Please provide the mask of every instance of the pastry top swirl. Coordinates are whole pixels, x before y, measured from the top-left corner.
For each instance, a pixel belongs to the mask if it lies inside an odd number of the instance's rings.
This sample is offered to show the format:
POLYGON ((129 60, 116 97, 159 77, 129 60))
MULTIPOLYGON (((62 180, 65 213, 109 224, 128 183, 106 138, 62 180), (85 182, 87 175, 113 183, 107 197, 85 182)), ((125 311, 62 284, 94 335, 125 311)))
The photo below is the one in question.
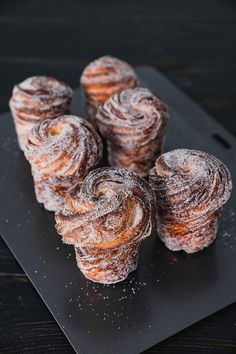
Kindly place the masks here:
POLYGON ((106 99, 121 90, 129 87, 130 88, 138 86, 138 79, 134 71, 130 65, 123 61, 118 59, 111 56, 104 56, 89 64, 84 70, 81 77, 81 83, 90 99, 98 103, 103 103, 105 99, 106 99))
POLYGON ((146 182, 142 178, 135 174, 123 169, 113 168, 100 168, 89 173, 81 184, 78 184, 69 191, 66 196, 64 209, 59 210, 56 214, 56 228, 59 234, 63 235, 63 242, 81 246, 94 246, 97 248, 111 248, 120 246, 129 242, 135 242, 140 241, 150 235, 154 216, 154 193, 146 182))
POLYGON ((166 215, 177 217, 181 219, 190 218, 199 218, 208 213, 213 213, 226 203, 230 196, 232 187, 232 183, 230 173, 226 166, 219 160, 215 157, 207 153, 198 150, 178 149, 161 155, 157 160, 155 166, 150 172, 150 184, 156 193, 158 209, 165 211, 166 215))
POLYGON ((127 89, 115 95, 106 101, 99 109, 96 116, 97 123, 102 134, 112 143, 123 146, 128 146, 145 145, 156 139, 157 135, 160 139, 167 125, 168 115, 167 107, 160 99, 155 96, 146 88, 135 88, 133 89, 127 89))
POLYGON ((70 115, 64 115, 52 120, 48 119, 34 126, 30 136, 26 145, 25 155, 31 164, 33 172, 38 172, 46 178, 55 177, 69 178, 74 177, 83 178, 89 171, 93 167, 100 161, 102 154, 102 143, 100 137, 91 125, 85 120, 79 117, 70 115))
POLYGON ((16 112, 18 117, 24 120, 34 123, 46 118, 54 118, 58 115, 69 112, 69 106, 72 98, 73 92, 71 88, 63 82, 52 77, 44 76, 33 76, 14 86, 10 104, 11 109, 16 112))

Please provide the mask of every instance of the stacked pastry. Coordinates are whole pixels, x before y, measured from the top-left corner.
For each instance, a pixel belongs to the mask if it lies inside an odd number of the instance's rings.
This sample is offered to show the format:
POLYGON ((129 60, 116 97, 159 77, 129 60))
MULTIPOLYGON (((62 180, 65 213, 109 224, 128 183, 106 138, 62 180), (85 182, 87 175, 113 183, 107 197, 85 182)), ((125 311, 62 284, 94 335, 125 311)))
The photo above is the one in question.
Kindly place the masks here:
POLYGON ((140 177, 126 170, 111 168, 102 168, 90 172, 81 184, 78 184, 67 193, 63 208, 56 212, 56 228, 59 234, 61 234, 64 242, 75 246, 76 255, 78 267, 86 277, 96 282, 109 284, 118 282, 124 280, 130 272, 136 269, 138 260, 138 252, 141 241, 150 235, 154 218, 154 195, 148 184, 140 177))
POLYGON ((183 250, 188 253, 196 252, 210 245, 216 236, 219 215, 222 206, 226 203, 230 196, 232 185, 230 174, 228 170, 224 164, 212 155, 196 150, 179 149, 164 154, 157 159, 155 166, 150 172, 150 183, 156 194, 158 233, 160 237, 169 249, 174 251, 183 250))
POLYGON ((164 141, 167 126, 168 116, 167 106, 157 97, 151 93, 148 89, 143 88, 125 89, 107 100, 98 110, 96 117, 97 123, 102 136, 108 141, 108 154, 109 164, 117 167, 124 168, 137 173, 142 176, 146 176, 153 165, 157 156, 161 153, 164 141))
POLYGON ((96 126, 95 119, 95 115, 98 107, 102 104, 109 98, 115 94, 127 88, 133 88, 139 85, 138 79, 134 71, 130 65, 123 61, 118 59, 111 56, 104 56, 89 64, 84 70, 81 77, 80 82, 84 93, 86 104, 87 116, 91 123, 96 126))
POLYGON ((32 167, 32 174, 34 179, 36 196, 39 203, 43 203, 46 210, 55 211, 63 204, 64 197, 68 189, 78 182, 83 180, 87 173, 100 161, 102 154, 102 144, 99 136, 91 125, 83 119, 76 116, 66 115, 52 120, 47 119, 34 126, 25 147, 25 155, 32 167))
POLYGON ((61 115, 69 113, 73 91, 68 85, 54 78, 45 76, 36 76, 28 78, 14 87, 10 103, 10 107, 13 116, 19 144, 20 148, 24 151, 25 145, 32 128, 36 124, 45 119, 53 119, 61 115))

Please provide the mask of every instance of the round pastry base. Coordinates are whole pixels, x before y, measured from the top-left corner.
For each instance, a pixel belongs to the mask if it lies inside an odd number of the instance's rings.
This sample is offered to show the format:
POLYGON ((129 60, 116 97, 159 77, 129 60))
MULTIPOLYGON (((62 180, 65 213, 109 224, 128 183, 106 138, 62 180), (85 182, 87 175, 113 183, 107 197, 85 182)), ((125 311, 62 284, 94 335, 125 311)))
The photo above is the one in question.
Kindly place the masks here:
POLYGON ((75 249, 77 264, 79 268, 86 278, 98 283, 107 284, 112 284, 120 282, 127 278, 128 274, 136 269, 138 265, 138 253, 140 241, 139 242, 126 244, 116 248, 100 249, 93 247, 75 247, 75 249))

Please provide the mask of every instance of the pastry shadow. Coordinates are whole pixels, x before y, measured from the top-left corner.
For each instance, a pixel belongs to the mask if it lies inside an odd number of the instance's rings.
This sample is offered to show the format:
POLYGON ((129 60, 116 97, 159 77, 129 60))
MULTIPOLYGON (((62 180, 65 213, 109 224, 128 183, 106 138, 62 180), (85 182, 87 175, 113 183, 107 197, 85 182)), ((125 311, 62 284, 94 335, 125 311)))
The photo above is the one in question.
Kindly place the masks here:
POLYGON ((185 297, 192 296, 196 297, 214 287, 218 280, 218 263, 216 250, 217 245, 215 240, 210 246, 199 252, 191 254, 188 254, 183 251, 174 252, 167 249, 163 242, 159 239, 156 232, 153 234, 152 247, 149 251, 150 262, 149 266, 153 272, 149 275, 151 284, 156 290, 157 295, 173 301, 173 294, 178 293, 178 297, 185 297))

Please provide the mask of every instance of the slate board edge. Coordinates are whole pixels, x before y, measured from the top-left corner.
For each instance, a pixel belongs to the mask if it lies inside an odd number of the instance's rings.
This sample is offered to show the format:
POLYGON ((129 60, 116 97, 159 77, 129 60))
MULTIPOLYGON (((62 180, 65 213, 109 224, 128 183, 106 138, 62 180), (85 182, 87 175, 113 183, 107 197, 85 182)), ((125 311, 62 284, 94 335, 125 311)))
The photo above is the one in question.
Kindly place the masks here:
MULTIPOLYGON (((187 328, 191 326, 221 310, 229 306, 235 302, 235 295, 232 295, 232 300, 228 302, 229 303, 223 305, 219 305, 217 310, 213 313, 210 310, 206 316, 205 315, 201 318, 198 317, 194 322, 192 320, 181 329, 181 331, 175 332, 171 334, 167 334, 166 336, 163 336, 162 340, 157 342, 153 343, 153 341, 150 342, 150 345, 146 346, 146 344, 139 353, 135 352, 132 353, 130 352, 126 354, 140 354, 144 351, 148 350, 149 349, 153 346, 157 344, 158 344, 174 335, 183 331, 187 328)), ((7 242, 7 240, 3 237, 4 240, 7 245, 13 254, 14 256, 21 266, 32 284, 42 300, 62 331, 65 335, 67 339, 76 353, 81 354, 95 354, 88 351, 84 352, 80 351, 74 346, 66 332, 46 302, 43 296, 42 297, 39 289, 38 289, 36 284, 31 280, 26 269, 22 266, 16 255, 11 247, 7 242)), ((172 332, 174 331, 169 331, 172 332)))
MULTIPOLYGON (((232 146, 231 151, 236 149, 236 139, 234 135, 233 135, 205 111, 186 94, 174 84, 165 76, 157 70, 151 67, 147 66, 138 66, 136 69, 138 74, 142 77, 143 75, 145 81, 151 86, 160 86, 160 92, 156 92, 161 98, 165 99, 168 94, 168 102, 170 106, 174 107, 174 109, 189 121, 197 128, 201 129, 201 133, 205 136, 210 138, 212 132, 221 132, 223 135, 232 146), (209 132, 207 129, 202 129, 202 121, 209 128, 209 132), (201 115, 201 120, 196 118, 201 115)), ((235 156, 234 154, 231 155, 235 156)))
MULTIPOLYGON (((159 79, 163 80, 163 84, 166 84, 167 89, 169 87, 179 94, 180 96, 186 102, 182 101, 182 104, 188 103, 190 107, 194 105, 194 109, 198 109, 201 114, 201 118, 204 112, 206 122, 210 120, 211 125, 215 126, 215 128, 220 130, 224 132, 225 136, 229 139, 233 147, 236 146, 236 139, 219 124, 213 119, 203 111, 184 94, 163 76, 154 69, 147 67, 140 67, 136 70, 142 74, 140 75, 146 76, 146 72, 154 78, 151 80, 159 79)), ((35 287, 36 290, 39 294, 42 299, 62 330, 65 334, 67 336, 66 332, 61 326, 57 319, 51 311, 47 304, 41 295, 39 290, 35 287)), ((233 303, 236 300, 232 294, 232 301, 229 301, 228 304, 220 305, 218 306, 218 310, 219 310, 233 303)), ((206 317, 198 318, 195 322, 191 321, 192 322, 183 327, 183 329, 187 327, 212 314, 211 310, 206 317)), ((7 239, 3 238, 8 246, 11 250, 17 260, 18 259, 14 252, 8 244, 7 239)), ((148 349, 151 346, 156 344, 152 342, 149 346, 145 346, 142 350, 148 349)), ((168 335, 161 340, 164 340, 171 336, 168 335)), ((76 350, 76 349, 73 345, 68 337, 67 337, 72 346, 76 350)), ((185 114, 179 110, 177 111, 183 115, 185 114)), ((143 80, 149 82, 147 77, 143 80)), ((29 273, 22 267, 27 275, 29 273)), ((180 98, 178 103, 180 103, 180 98)), ((34 282, 33 283, 34 286, 34 282)))

